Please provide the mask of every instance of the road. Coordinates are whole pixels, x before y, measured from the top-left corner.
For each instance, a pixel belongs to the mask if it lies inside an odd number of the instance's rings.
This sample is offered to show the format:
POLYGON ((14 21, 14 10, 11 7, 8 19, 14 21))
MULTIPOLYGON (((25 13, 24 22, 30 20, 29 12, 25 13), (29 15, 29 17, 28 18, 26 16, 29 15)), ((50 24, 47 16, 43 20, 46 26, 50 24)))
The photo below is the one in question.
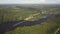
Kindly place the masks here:
MULTIPOLYGON (((23 20, 26 20, 27 21, 28 20, 34 18, 34 16, 39 15, 41 13, 37 13, 32 15, 31 15, 23 20)), ((16 24, 13 25, 13 27, 14 27, 26 21, 23 21, 21 22, 20 22, 16 24)))
POLYGON ((57 28, 57 29, 54 34, 57 34, 60 29, 60 28, 57 28))
POLYGON ((20 25, 21 26, 31 26, 36 24, 40 24, 46 21, 56 15, 52 14, 48 14, 45 18, 39 19, 35 21, 30 22, 28 21, 23 21, 16 24, 15 23, 13 27, 20 25))

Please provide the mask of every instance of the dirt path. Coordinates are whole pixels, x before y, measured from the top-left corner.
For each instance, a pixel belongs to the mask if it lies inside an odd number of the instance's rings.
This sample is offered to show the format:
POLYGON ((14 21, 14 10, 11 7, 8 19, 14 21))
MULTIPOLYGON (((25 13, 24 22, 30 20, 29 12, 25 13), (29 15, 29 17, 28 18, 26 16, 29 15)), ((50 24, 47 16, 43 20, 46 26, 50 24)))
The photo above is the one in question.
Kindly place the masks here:
POLYGON ((33 17, 40 14, 41 13, 38 13, 34 14, 24 19, 24 20, 28 20, 32 18, 35 18, 33 17))
MULTIPOLYGON (((28 20, 32 18, 35 18, 33 17, 40 14, 41 13, 38 13, 31 15, 23 20, 28 20)), ((21 23, 22 23, 26 21, 21 21, 23 22, 20 22, 12 26, 14 27, 20 24, 21 23)))
POLYGON ((60 29, 58 27, 54 34, 57 34, 60 29))

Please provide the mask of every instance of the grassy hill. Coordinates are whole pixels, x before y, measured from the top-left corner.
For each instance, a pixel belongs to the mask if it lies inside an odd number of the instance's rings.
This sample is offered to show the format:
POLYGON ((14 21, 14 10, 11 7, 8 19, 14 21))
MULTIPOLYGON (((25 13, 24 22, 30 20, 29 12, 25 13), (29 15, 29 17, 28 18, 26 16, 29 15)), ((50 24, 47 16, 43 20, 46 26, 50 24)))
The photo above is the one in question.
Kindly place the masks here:
MULTIPOLYGON (((42 23, 44 24, 38 24, 33 26, 29 26, 19 27, 14 30, 4 33, 6 34, 53 34, 58 30, 56 29, 60 28, 60 20, 59 22, 60 19, 59 18, 60 14, 59 16, 57 15, 52 19, 47 20, 49 21, 42 23)), ((60 32, 58 32, 56 33, 60 33, 60 32)))
POLYGON ((0 22, 1 20, 0 24, 2 22, 3 23, 9 21, 17 21, 22 20, 26 18, 31 15, 36 14, 34 13, 39 13, 39 12, 34 10, 34 11, 26 9, 19 8, 13 7, 9 7, 7 8, 0 8, 0 22))
MULTIPOLYGON (((19 7, 19 8, 15 6, 11 6, 13 7, 9 6, 7 7, 0 7, 0 24, 3 24, 8 22, 9 20, 9 22, 12 21, 18 21, 23 20, 31 15, 38 13, 41 13, 39 15, 35 16, 33 16, 35 17, 27 21, 33 21, 43 18, 48 14, 46 13, 42 14, 42 9, 43 11, 47 10, 49 15, 49 13, 57 14, 53 17, 55 18, 50 19, 47 21, 41 24, 39 24, 31 26, 18 27, 15 29, 11 31, 6 32, 3 34, 55 34, 58 28, 60 29, 60 13, 60 9, 59 11, 60 8, 56 8, 54 7, 55 8, 43 7, 40 8, 40 6, 37 10, 37 8, 27 7, 19 7)), ((60 34, 60 30, 59 29, 59 33, 58 31, 57 34, 60 34)))

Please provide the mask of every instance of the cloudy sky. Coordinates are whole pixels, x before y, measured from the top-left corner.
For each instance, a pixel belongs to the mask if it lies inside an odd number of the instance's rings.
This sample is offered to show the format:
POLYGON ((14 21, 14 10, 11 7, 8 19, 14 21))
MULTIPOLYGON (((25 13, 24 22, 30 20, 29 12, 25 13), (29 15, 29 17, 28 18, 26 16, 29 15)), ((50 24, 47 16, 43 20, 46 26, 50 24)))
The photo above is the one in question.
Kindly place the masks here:
POLYGON ((54 4, 59 3, 60 5, 60 0, 0 0, 0 4, 54 4))

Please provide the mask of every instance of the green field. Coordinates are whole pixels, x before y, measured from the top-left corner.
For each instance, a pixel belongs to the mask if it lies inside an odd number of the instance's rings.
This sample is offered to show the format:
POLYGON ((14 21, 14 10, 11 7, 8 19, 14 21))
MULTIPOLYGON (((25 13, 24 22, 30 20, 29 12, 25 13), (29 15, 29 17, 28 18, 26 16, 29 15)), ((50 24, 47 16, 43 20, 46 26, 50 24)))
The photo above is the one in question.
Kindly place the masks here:
POLYGON ((34 16, 35 17, 29 20, 26 21, 34 21, 40 19, 45 18, 46 15, 51 13, 56 14, 53 18, 48 20, 49 21, 44 22, 41 24, 39 24, 31 26, 18 27, 13 30, 3 33, 6 34, 60 34, 60 9, 59 11, 60 8, 56 7, 58 8, 54 7, 55 8, 46 7, 38 7, 40 8, 36 7, 35 8, 33 7, 21 7, 19 8, 15 6, 10 6, 6 7, 0 7, 0 24, 3 24, 8 22, 9 20, 9 22, 12 21, 18 21, 23 20, 31 15, 33 16, 34 15, 32 14, 41 13, 38 15, 34 16), (46 13, 42 13, 42 9, 43 11, 47 10, 49 12, 46 13), (59 27, 59 31, 58 29, 59 27))

